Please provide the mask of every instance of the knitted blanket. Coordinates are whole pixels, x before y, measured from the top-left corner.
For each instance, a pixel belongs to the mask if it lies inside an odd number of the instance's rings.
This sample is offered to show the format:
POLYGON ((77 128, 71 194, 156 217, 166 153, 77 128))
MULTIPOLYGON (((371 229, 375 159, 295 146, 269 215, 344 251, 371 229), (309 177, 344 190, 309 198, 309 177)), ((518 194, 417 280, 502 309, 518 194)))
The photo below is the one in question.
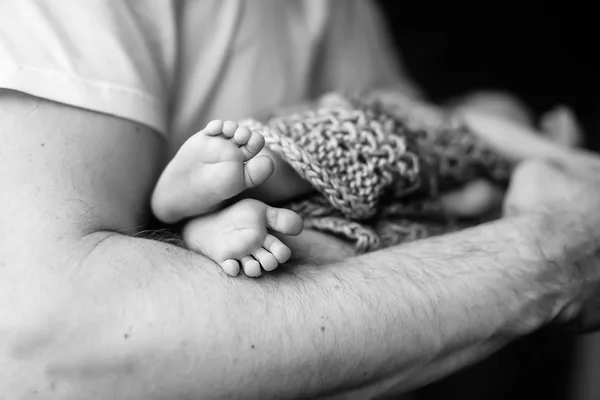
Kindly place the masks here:
POLYGON ((241 125, 258 130, 264 135, 267 145, 315 188, 313 194, 285 205, 304 217, 306 227, 342 237, 354 243, 358 254, 463 228, 474 222, 460 221, 444 213, 439 202, 440 195, 483 176, 502 185, 508 181, 512 167, 509 162, 483 146, 477 138, 458 118, 439 108, 409 99, 396 92, 374 91, 352 95, 333 93, 319 99, 306 111, 274 114, 265 124, 255 120, 241 121, 241 125))

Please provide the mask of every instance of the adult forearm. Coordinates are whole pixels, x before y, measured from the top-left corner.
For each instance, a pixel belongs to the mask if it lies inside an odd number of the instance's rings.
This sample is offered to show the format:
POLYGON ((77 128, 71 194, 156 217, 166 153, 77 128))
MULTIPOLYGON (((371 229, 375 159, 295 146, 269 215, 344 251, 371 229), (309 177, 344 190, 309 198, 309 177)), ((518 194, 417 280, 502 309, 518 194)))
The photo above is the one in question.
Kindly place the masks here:
POLYGON ((112 235, 98 243, 74 273, 64 277, 62 293, 47 293, 54 301, 56 314, 45 314, 51 328, 42 337, 33 332, 12 337, 7 364, 16 375, 32 377, 13 385, 25 391, 28 383, 36 385, 45 398, 80 398, 97 392, 97 398, 125 397, 142 399, 191 397, 208 398, 274 397, 279 398, 309 396, 361 386, 391 377, 396 384, 408 387, 448 372, 493 350, 516 335, 530 331, 552 315, 550 310, 537 310, 541 297, 553 294, 538 285, 537 252, 530 251, 523 233, 529 220, 504 221, 436 239, 427 240, 323 266, 300 265, 289 272, 255 280, 226 277, 207 260, 182 249, 152 241, 112 235), (32 346, 25 356, 15 356, 22 347, 32 346), (70 304, 69 298, 78 298, 77 304, 70 304))

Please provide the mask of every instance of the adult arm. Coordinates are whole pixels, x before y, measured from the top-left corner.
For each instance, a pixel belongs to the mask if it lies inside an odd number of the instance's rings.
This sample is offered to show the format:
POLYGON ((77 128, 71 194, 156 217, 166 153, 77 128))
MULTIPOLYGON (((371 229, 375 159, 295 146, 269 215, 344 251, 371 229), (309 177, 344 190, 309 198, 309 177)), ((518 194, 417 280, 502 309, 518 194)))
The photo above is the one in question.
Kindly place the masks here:
POLYGON ((527 333, 553 317, 565 301, 549 268, 555 259, 544 259, 531 243, 540 217, 515 217, 458 233, 330 264, 321 261, 344 250, 340 244, 308 233, 300 244, 309 249, 313 239, 329 252, 315 258, 315 253, 305 253, 304 263, 282 275, 266 276, 258 280, 228 278, 210 260, 177 247, 137 237, 145 222, 148 195, 158 172, 162 139, 149 129, 130 122, 37 99, 4 90, 0 96, 0 219, 0 266, 0 393, 9 398, 79 399, 84 398, 299 398, 362 386, 391 377, 406 389, 450 372, 485 355, 517 335, 527 333))

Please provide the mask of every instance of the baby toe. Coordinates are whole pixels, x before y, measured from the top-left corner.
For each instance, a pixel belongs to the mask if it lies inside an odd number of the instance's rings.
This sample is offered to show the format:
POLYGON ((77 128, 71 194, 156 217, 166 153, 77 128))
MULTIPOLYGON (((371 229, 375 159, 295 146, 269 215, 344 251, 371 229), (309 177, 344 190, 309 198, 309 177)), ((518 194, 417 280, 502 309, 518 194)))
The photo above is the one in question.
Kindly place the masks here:
POLYGON ((275 256, 265 249, 264 248, 260 248, 252 253, 253 257, 257 260, 265 271, 271 271, 277 268, 279 264, 275 256))
POLYGON ((229 138, 233 137, 235 133, 238 128, 238 124, 233 121, 227 121, 223 122, 223 135, 229 138))
POLYGON ((280 264, 282 264, 289 260, 291 256, 291 251, 288 246, 287 246, 274 236, 269 234, 265 239, 263 247, 273 255, 280 264))
POLYGON ((211 120, 204 129, 203 131, 208 134, 211 135, 217 135, 223 132, 224 124, 222 120, 211 120))
POLYGON ((239 274, 240 270, 239 262, 235 260, 231 259, 229 259, 224 261, 220 264, 223 271, 227 274, 231 276, 236 276, 239 274))
POLYGON ((253 258, 248 256, 242 258, 241 262, 243 270, 246 276, 251 277, 257 277, 262 275, 261 267, 258 261, 253 258))
POLYGON ((252 135, 250 130, 246 127, 238 127, 233 136, 233 140, 238 146, 242 146, 247 144, 251 136, 252 135))
POLYGON ((280 233, 288 235, 297 235, 301 233, 303 229, 303 219, 295 212, 288 209, 271 207, 268 207, 266 211, 267 224, 268 228, 280 233))

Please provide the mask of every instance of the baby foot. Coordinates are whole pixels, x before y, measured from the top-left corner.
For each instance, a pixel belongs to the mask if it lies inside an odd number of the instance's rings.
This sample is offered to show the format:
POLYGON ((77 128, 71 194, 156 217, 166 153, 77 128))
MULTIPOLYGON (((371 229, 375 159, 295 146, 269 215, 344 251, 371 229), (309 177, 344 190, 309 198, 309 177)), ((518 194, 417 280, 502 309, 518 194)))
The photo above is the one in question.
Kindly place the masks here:
POLYGON ((240 273, 240 264, 246 276, 255 277, 262 275, 261 269, 272 271, 291 257, 291 249, 270 233, 269 230, 287 235, 299 235, 303 228, 303 222, 300 216, 291 210, 271 207, 257 200, 251 199, 244 199, 226 208, 213 214, 196 218, 186 224, 183 233, 183 237, 187 245, 193 250, 201 253, 217 262, 228 275, 235 276, 240 273))
POLYGON ((173 223, 185 218, 204 214, 214 210, 224 201, 248 189, 264 182, 272 175, 274 167, 272 159, 265 155, 255 156, 263 149, 265 141, 261 134, 243 127, 232 121, 213 120, 205 128, 187 140, 164 170, 155 188, 152 198, 152 208, 156 217, 166 223, 173 223))

